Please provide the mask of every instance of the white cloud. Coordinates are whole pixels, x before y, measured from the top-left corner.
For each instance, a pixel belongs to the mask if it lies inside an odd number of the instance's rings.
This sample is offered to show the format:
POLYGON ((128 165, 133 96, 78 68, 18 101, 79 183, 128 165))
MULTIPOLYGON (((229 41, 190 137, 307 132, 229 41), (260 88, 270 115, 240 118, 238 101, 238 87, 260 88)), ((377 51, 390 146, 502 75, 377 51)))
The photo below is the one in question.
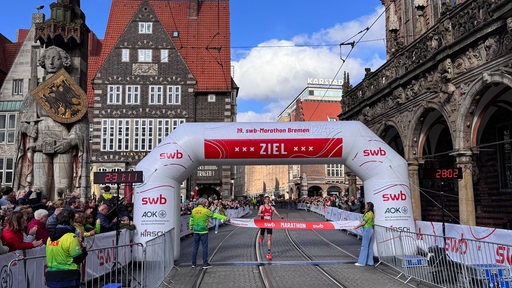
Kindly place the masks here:
POLYGON ((240 88, 238 98, 253 103, 261 103, 256 107, 239 107, 238 122, 259 121, 275 121, 278 114, 305 88, 308 78, 329 79, 343 79, 343 71, 349 72, 351 83, 356 85, 364 75, 364 68, 369 67, 374 70, 384 63, 385 46, 384 42, 385 34, 384 14, 354 48, 349 56, 350 46, 341 46, 341 51, 338 45, 333 46, 327 44, 358 41, 364 33, 364 29, 372 24, 382 12, 384 8, 378 8, 370 15, 361 17, 309 35, 298 35, 289 40, 272 39, 265 42, 247 52, 239 61, 233 62, 235 81, 240 88))

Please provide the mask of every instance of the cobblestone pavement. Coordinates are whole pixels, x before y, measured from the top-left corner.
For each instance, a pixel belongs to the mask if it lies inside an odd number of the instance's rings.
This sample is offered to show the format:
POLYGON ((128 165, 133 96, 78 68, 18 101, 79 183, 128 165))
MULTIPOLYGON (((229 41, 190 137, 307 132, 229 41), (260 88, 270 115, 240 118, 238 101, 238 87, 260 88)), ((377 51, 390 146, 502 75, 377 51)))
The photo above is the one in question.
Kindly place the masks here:
MULTIPOLYGON (((317 264, 341 281, 345 287, 355 288, 364 287, 386 288, 407 287, 431 287, 424 283, 418 283, 412 280, 405 283, 403 277, 399 277, 397 271, 383 264, 373 267, 358 267, 354 265, 360 248, 361 241, 355 236, 342 231, 288 231, 291 237, 315 257, 315 261, 307 261, 301 257, 295 248, 291 245, 285 230, 274 230, 272 252, 274 257, 272 261, 257 261, 255 246, 258 230, 253 228, 242 228, 229 225, 222 225, 217 235, 210 229, 209 240, 209 256, 214 256, 211 260, 212 267, 207 270, 202 281, 202 287, 220 288, 235 287, 264 287, 259 272, 260 265, 270 278, 268 282, 270 287, 337 287, 324 276, 318 272, 313 264, 317 264), (328 244, 322 238, 327 239, 343 250, 337 249, 328 244)), ((166 278, 160 287, 196 287, 195 283, 201 273, 201 267, 191 268, 191 258, 193 242, 192 237, 183 237, 181 241, 180 258, 175 261, 175 266, 166 278)), ((279 213, 287 219, 305 221, 324 221, 320 215, 299 210, 295 210, 277 207, 279 213)), ((266 242, 260 245, 261 249, 260 253, 266 252, 266 242)), ((251 214, 245 217, 249 218, 256 216, 256 210, 251 210, 251 214)), ((198 256, 198 264, 201 264, 201 247, 198 256)))

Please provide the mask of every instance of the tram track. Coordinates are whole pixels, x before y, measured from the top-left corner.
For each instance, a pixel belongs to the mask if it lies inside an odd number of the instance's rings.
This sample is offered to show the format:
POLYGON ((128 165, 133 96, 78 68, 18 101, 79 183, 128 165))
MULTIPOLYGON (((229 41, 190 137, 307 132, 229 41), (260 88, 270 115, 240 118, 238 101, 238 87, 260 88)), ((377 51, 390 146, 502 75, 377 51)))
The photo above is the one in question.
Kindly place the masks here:
MULTIPOLYGON (((328 286, 331 287, 336 287, 345 288, 349 286, 347 286, 336 278, 336 276, 330 273, 325 269, 318 265, 314 265, 315 268, 328 279, 331 283, 335 285, 336 286, 328 286)), ((298 242, 294 239, 293 238, 289 230, 286 230, 286 234, 291 243, 303 257, 309 261, 313 261, 314 259, 304 251, 298 242)))

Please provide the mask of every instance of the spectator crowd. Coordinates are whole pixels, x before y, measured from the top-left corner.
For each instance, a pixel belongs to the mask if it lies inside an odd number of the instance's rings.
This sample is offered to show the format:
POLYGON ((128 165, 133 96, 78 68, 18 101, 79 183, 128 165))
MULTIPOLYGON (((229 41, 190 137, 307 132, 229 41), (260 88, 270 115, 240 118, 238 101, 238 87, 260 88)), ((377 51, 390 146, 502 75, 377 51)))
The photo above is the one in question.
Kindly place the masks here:
POLYGON ((356 213, 363 213, 365 205, 364 198, 360 197, 349 196, 348 193, 340 196, 335 194, 328 196, 322 197, 318 196, 314 197, 304 197, 298 200, 299 203, 305 203, 309 208, 311 204, 312 205, 327 207, 334 207, 343 210, 356 213))
POLYGON ((133 219, 133 205, 130 199, 119 199, 111 193, 109 185, 104 188, 99 198, 83 201, 78 193, 71 193, 53 201, 49 201, 48 197, 36 187, 28 187, 14 192, 13 187, 5 186, 0 188, 1 197, 0 202, 0 255, 12 251, 29 249, 47 244, 48 239, 58 227, 58 215, 64 211, 69 212, 75 233, 81 241, 85 238, 101 233, 123 229, 134 230, 133 219))

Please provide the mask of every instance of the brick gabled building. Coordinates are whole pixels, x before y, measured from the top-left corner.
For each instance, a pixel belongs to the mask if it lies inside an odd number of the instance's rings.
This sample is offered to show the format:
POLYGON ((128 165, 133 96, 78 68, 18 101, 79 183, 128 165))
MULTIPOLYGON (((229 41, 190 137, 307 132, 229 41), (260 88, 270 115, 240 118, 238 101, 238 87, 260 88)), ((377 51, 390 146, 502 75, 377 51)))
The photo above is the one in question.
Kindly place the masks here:
MULTIPOLYGON (((91 112, 91 171, 130 170, 178 125, 185 122, 233 122, 236 116, 236 87, 232 81, 230 71, 230 38, 229 1, 153 1, 113 0, 104 40, 96 47, 97 51, 89 56, 89 81, 88 94, 91 112)), ((187 183, 187 198, 195 186, 208 187, 212 193, 215 189, 225 196, 229 195, 232 176, 231 167, 200 167, 187 183), (203 170, 211 171, 205 174, 203 170)))

